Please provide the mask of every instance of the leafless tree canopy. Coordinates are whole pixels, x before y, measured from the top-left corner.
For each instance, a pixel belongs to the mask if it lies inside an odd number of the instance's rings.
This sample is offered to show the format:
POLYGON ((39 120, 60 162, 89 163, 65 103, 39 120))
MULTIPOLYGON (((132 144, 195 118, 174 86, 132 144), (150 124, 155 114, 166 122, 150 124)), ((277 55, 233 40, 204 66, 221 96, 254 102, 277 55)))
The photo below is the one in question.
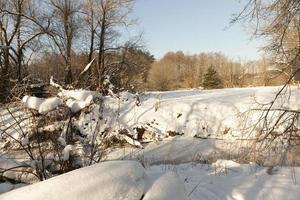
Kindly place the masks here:
POLYGON ((259 104, 258 108, 253 111, 261 113, 254 128, 259 130, 259 133, 256 137, 256 141, 260 147, 269 147, 273 148, 279 144, 283 145, 287 148, 294 145, 299 145, 300 132, 298 124, 299 118, 299 111, 285 108, 285 104, 289 101, 290 93, 289 84, 294 80, 299 81, 300 63, 300 2, 297 0, 249 0, 243 11, 234 17, 232 22, 236 22, 240 20, 247 21, 255 25, 254 36, 258 36, 267 39, 268 43, 263 50, 267 51, 274 62, 273 63, 279 71, 286 74, 288 78, 286 82, 279 92, 275 96, 272 102, 265 104, 259 104), (287 124, 282 128, 283 123, 287 124))
POLYGON ((254 36, 262 37, 268 41, 264 49, 268 52, 272 59, 279 69, 291 75, 297 70, 299 70, 300 38, 300 2, 297 0, 249 0, 241 13, 235 16, 232 20, 233 23, 241 20, 250 22, 254 27, 254 36))

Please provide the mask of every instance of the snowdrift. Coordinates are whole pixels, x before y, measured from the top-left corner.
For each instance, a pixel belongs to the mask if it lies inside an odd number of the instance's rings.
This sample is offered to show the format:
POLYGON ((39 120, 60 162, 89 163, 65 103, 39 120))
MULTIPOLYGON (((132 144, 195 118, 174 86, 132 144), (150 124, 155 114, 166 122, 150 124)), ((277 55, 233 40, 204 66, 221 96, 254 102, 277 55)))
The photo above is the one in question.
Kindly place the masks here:
POLYGON ((0 198, 2 200, 21 200, 19 199, 28 200, 56 200, 60 199, 69 200, 107 200, 120 199, 136 200, 141 198, 146 189, 147 177, 144 169, 139 163, 132 161, 111 161, 109 162, 105 162, 88 167, 82 168, 50 179, 42 182, 20 188, 4 194, 0 198))
MULTIPOLYGON (((261 167, 253 163, 247 164, 239 164, 230 160, 219 160, 211 165, 191 163, 176 165, 156 165, 145 169, 139 163, 131 161, 121 161, 105 162, 73 171, 63 175, 58 176, 42 182, 20 188, 10 192, 0 195, 0 200, 17 200, 21 199, 28 200, 56 200, 60 199, 67 200, 116 200, 137 200, 141 199, 146 200, 197 200, 201 199, 210 200, 271 200, 275 199, 280 200, 298 200, 300 195, 300 187, 298 183, 298 178, 300 174, 300 168, 280 167, 269 168, 261 167)), ((14 187, 7 184, 0 184, 0 190, 6 187, 14 187)))

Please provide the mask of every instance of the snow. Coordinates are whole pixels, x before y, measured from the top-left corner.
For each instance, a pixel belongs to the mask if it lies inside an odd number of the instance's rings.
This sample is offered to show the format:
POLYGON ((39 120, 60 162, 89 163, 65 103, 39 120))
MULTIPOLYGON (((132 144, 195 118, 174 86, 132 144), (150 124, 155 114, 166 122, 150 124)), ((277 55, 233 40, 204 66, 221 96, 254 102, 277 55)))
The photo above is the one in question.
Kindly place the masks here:
MULTIPOLYGON (((163 165, 151 166, 147 171, 148 176, 155 181, 170 171, 177 174, 180 180, 187 192, 188 199, 193 200, 205 199, 206 200, 274 200, 274 199, 279 200, 297 200, 300 196, 300 187, 298 178, 300 174, 300 168, 288 167, 279 167, 274 175, 269 175, 266 168, 251 164, 239 164, 234 167, 229 168, 225 171, 216 172, 214 167, 212 165, 192 163, 186 163, 188 164, 172 165, 163 165), (297 177, 296 180, 291 177, 297 177)), ((170 185, 174 184, 174 181, 167 181, 162 188, 169 187, 165 185, 170 185)), ((176 199, 171 193, 168 198, 160 198, 163 199, 176 199)), ((232 163, 232 161, 223 161, 222 162, 232 163)), ((164 193, 163 188, 160 193, 164 193)), ((176 190, 172 191, 177 194, 176 190)))
POLYGON ((26 107, 30 109, 39 110, 40 105, 43 103, 44 99, 35 97, 27 96, 27 95, 23 97, 22 100, 22 101, 26 107))
MULTIPOLYGON (((134 98, 124 101, 113 98, 106 98, 104 102, 105 107, 104 112, 108 122, 119 122, 121 127, 127 128, 131 130, 138 126, 143 126, 150 125, 152 129, 156 131, 158 137, 163 138, 168 137, 167 131, 172 131, 183 134, 191 137, 196 136, 204 138, 211 137, 219 137, 240 138, 242 129, 241 123, 244 120, 240 118, 240 114, 252 108, 257 107, 257 102, 263 103, 267 103, 271 102, 275 94, 281 87, 257 87, 255 88, 242 88, 211 90, 197 90, 199 89, 161 92, 147 92, 140 95, 140 105, 137 106, 134 98)), ((300 105, 297 99, 300 98, 300 92, 296 88, 292 88, 293 92, 287 106, 300 109, 300 105)))
POLYGON ((25 183, 33 183, 38 181, 37 177, 31 173, 30 172, 31 168, 26 163, 22 162, 18 161, 20 160, 10 158, 4 155, 3 154, 0 158, 0 169, 1 171, 5 169, 15 169, 13 170, 8 170, 1 173, 1 176, 14 180, 25 183), (25 171, 27 171, 30 173, 25 173, 25 171))
POLYGON ((14 189, 18 189, 17 188, 25 186, 25 184, 12 184, 8 182, 3 182, 5 183, 0 183, 0 194, 7 192, 14 189))
MULTIPOLYGON (((255 164, 241 164, 233 160, 227 160, 243 154, 248 144, 249 135, 243 135, 245 118, 241 118, 241 113, 258 106, 257 102, 262 103, 270 103, 280 87, 255 87, 213 90, 204 90, 200 89, 159 92, 148 92, 139 94, 140 105, 136 105, 136 98, 132 94, 125 92, 118 94, 120 98, 112 97, 102 97, 98 92, 83 90, 65 90, 61 88, 56 102, 52 100, 26 96, 22 100, 28 108, 39 110, 41 105, 47 100, 45 113, 57 106, 59 101, 69 107, 73 113, 78 113, 72 120, 72 125, 79 130, 82 141, 87 142, 99 133, 112 134, 127 141, 131 146, 108 149, 104 159, 139 160, 147 169, 143 169, 138 163, 125 161, 106 162, 71 172, 72 176, 62 175, 41 183, 26 187, 31 189, 20 189, 22 194, 31 195, 29 199, 44 199, 43 192, 47 195, 45 199, 105 199, 139 199, 145 194, 144 199, 197 199, 218 200, 293 199, 299 199, 300 189, 297 178, 300 177, 300 168, 294 167, 277 167, 271 175, 267 172, 268 168, 260 167, 255 164), (145 133, 142 140, 137 140, 137 128, 146 128, 145 133), (94 103, 100 97, 104 99, 101 106, 94 103), (170 136, 172 132, 183 136, 170 136), (122 134, 121 130, 128 130, 122 134)), ((300 110, 300 90, 292 87, 292 94, 288 100, 283 98, 279 101, 287 108, 300 110)), ((58 139, 59 144, 64 147, 61 158, 66 162, 77 147, 66 143, 65 136, 63 132, 58 139)), ((43 128, 51 130, 62 128, 67 122, 63 121, 43 128)), ((248 126, 254 123, 259 113, 255 113, 248 118, 248 126)), ((274 154, 267 158, 272 163, 274 159, 280 160, 280 155, 274 154)), ((5 199, 17 199, 19 191, 5 199)), ((96 141, 101 144, 101 134, 96 141)), ((25 145, 28 141, 24 137, 22 141, 25 145)))
POLYGON ((32 109, 36 110, 41 114, 45 114, 55 109, 59 106, 63 104, 63 102, 60 98, 56 97, 47 98, 47 99, 35 97, 29 96, 24 96, 22 99, 22 101, 26 107, 32 109))
POLYGON ((153 183, 151 187, 146 193, 144 200, 188 200, 188 199, 183 182, 179 179, 178 175, 174 172, 170 171, 160 177, 153 183))
POLYGON ((56 97, 50 97, 52 98, 45 99, 39 107, 38 112, 41 114, 45 114, 55 109, 59 106, 63 104, 62 100, 60 98, 56 97))
POLYGON ((69 145, 65 146, 65 147, 62 152, 63 158, 64 162, 65 161, 69 160, 70 154, 73 149, 74 149, 73 145, 69 145))
POLYGON ((39 200, 56 200, 60 199, 71 200, 102 200, 117 199, 138 200, 144 193, 147 183, 147 177, 144 169, 139 163, 132 161, 113 161, 109 162, 105 162, 88 167, 83 168, 52 178, 48 180, 14 190, 0 196, 0 200, 18 200, 22 199, 39 200))
POLYGON ((67 100, 66 105, 70 108, 73 113, 77 113, 78 112, 84 108, 90 105, 91 105, 91 104, 93 100, 93 95, 89 95, 89 97, 88 95, 84 101, 83 100, 79 100, 69 99, 67 100))
POLYGON ((81 89, 77 90, 63 90, 57 95, 64 99, 74 99, 80 101, 86 101, 88 97, 89 99, 91 95, 93 98, 100 97, 101 97, 101 94, 95 91, 82 90, 81 89))
POLYGON ((4 193, 13 189, 14 187, 14 185, 9 183, 8 183, 4 182, 6 183, 1 183, 0 186, 0 194, 4 193))
POLYGON ((80 74, 79 76, 83 75, 83 74, 89 70, 92 64, 95 60, 95 59, 96 58, 92 59, 90 63, 88 63, 84 69, 80 74))
POLYGON ((240 167, 240 164, 235 162, 231 160, 217 160, 216 162, 212 163, 212 167, 214 167, 216 173, 217 172, 225 172, 229 169, 236 168, 240 167))
POLYGON ((50 81, 50 85, 52 85, 52 86, 57 88, 61 90, 63 90, 62 86, 61 86, 58 84, 54 82, 53 77, 54 76, 51 76, 50 81))
POLYGON ((126 135, 120 135, 122 139, 126 140, 126 142, 127 142, 133 146, 141 148, 143 148, 143 147, 140 142, 131 138, 126 135))
MULTIPOLYGON (((84 114, 82 113, 75 125, 82 130, 82 124, 89 124, 91 128, 79 131, 84 135, 89 135, 93 134, 97 124, 100 128, 99 132, 103 132, 106 129, 110 129, 114 132, 118 132, 121 128, 128 130, 132 137, 136 137, 135 127, 142 127, 150 129, 155 133, 154 138, 148 138, 153 141, 160 140, 169 137, 169 133, 171 132, 189 137, 208 138, 217 138, 242 139, 243 135, 241 133, 245 129, 241 115, 242 113, 258 106, 257 102, 262 103, 270 103, 280 87, 255 87, 253 88, 242 88, 211 90, 203 90, 199 89, 172 91, 166 92, 147 92, 139 95, 140 105, 136 105, 136 99, 133 95, 126 92, 118 94, 120 98, 112 97, 103 97, 103 104, 101 108, 104 113, 99 113, 99 107, 94 106, 92 112, 84 114), (102 115, 105 118, 98 120, 102 115), (90 121, 94 118, 94 122, 90 121)), ((61 99, 55 97, 46 99, 24 96, 23 101, 27 107, 39 110, 40 113, 45 113, 50 110, 54 109, 64 101, 66 106, 70 108, 73 113, 78 113, 83 109, 91 106, 96 98, 102 98, 102 95, 94 91, 82 90, 66 90, 62 89, 58 95, 61 99)), ((286 103, 282 99, 283 106, 296 110, 300 108, 300 104, 297 100, 300 96, 300 92, 296 88, 292 88, 292 95, 286 103)), ((250 124, 257 119, 259 112, 248 118, 250 124)))
MULTIPOLYGON (((210 200, 271 200, 275 199, 280 200, 298 200, 300 195, 300 187, 299 183, 300 171, 300 167, 275 167, 270 175, 268 168, 259 166, 255 164, 239 164, 229 160, 220 160, 215 163, 224 164, 228 167, 226 171, 216 171, 214 165, 195 163, 189 163, 177 165, 156 165, 145 169, 138 162, 132 161, 109 161, 76 170, 47 180, 42 182, 20 188, 4 194, 0 196, 0 200, 11 200, 24 199, 37 200, 41 199, 46 200, 68 199, 77 200, 93 199, 102 200, 114 199, 139 200, 144 195, 144 200, 197 200, 201 199, 210 200)), ((11 189, 10 184, 4 184, 3 188, 11 189)))

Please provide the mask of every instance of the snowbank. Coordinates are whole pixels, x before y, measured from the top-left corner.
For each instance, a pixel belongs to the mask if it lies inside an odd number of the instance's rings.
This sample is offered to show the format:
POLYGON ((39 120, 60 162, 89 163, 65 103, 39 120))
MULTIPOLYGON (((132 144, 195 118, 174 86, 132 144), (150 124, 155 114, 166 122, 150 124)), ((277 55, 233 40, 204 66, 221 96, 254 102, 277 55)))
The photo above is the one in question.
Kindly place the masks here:
POLYGON ((227 173, 215 173, 215 168, 211 165, 207 165, 190 163, 178 165, 166 165, 152 166, 146 171, 150 179, 154 179, 154 183, 151 189, 146 194, 144 199, 148 199, 170 200, 184 198, 179 192, 184 188, 186 188, 188 199, 193 200, 275 200, 298 200, 300 196, 300 187, 298 177, 300 177, 300 167, 278 167, 273 175, 269 175, 266 168, 251 164, 234 164, 234 162, 229 160, 223 160, 222 163, 233 164, 235 166, 234 170, 228 170, 227 173), (175 171, 176 180, 167 177, 175 172, 167 172, 170 171, 175 171), (169 190, 169 196, 165 195, 169 190), (160 187, 154 186, 159 183, 160 187), (163 178, 163 182, 159 180, 163 178))
POLYGON ((144 168, 139 163, 132 161, 112 161, 108 162, 105 162, 88 167, 83 168, 55 177, 45 181, 28 186, 3 194, 0 198, 2 200, 18 200, 22 199, 35 200, 56 200, 60 199, 69 200, 111 200, 116 199, 139 200, 144 193, 147 179, 144 168))
POLYGON ((170 171, 165 174, 156 180, 151 187, 147 192, 144 198, 144 200, 188 200, 188 199, 184 186, 183 182, 180 180, 177 174, 171 171, 170 171))
MULTIPOLYGON (((45 113, 55 108, 65 102, 66 106, 70 108, 74 114, 93 104, 93 100, 98 97, 102 98, 101 113, 94 112, 92 119, 98 119, 103 116, 103 120, 99 123, 99 127, 105 127, 102 129, 110 129, 113 131, 118 132, 120 128, 127 129, 129 133, 134 133, 136 127, 148 127, 157 134, 150 140, 159 140, 170 136, 181 135, 202 138, 241 138, 244 127, 242 123, 241 113, 245 112, 252 108, 257 108, 257 102, 262 103, 270 103, 280 87, 258 87, 256 88, 243 88, 212 90, 184 90, 164 92, 147 92, 135 98, 127 93, 121 93, 120 98, 112 97, 104 97, 99 93, 95 91, 81 90, 62 90, 58 95, 61 99, 55 97, 46 99, 24 96, 23 101, 28 108, 36 109, 41 113, 45 113)), ((300 98, 300 92, 296 88, 292 88, 293 92, 289 100, 284 106, 299 110, 300 106, 297 100, 300 98)), ((86 117, 92 115, 88 112, 85 117, 83 114, 79 121, 84 121, 84 124, 90 124, 86 117)), ((257 120, 256 115, 253 115, 249 122, 257 120)), ((81 133, 85 135, 89 134, 81 133)))
MULTIPOLYGON (((105 162, 70 172, 33 185, 23 187, 4 194, 0 195, 0 200, 17 200, 22 199, 27 200, 56 200, 60 199, 69 200, 112 200, 116 199, 121 200, 139 200, 144 195, 144 200, 197 200, 201 199, 210 200, 261 200, 259 199, 271 200, 275 199, 280 200, 298 200, 300 195, 300 186, 298 183, 300 175, 300 167, 277 167, 272 174, 268 173, 269 169, 252 164, 239 164, 229 160, 219 160, 213 165, 189 163, 177 165, 157 165, 144 169, 139 163, 132 161, 115 161, 105 162), (229 170, 225 173, 216 173, 215 168, 216 164, 219 166, 227 166, 229 170)), ((8 183, 0 184, 0 192, 4 192, 23 185, 14 186, 8 183)))

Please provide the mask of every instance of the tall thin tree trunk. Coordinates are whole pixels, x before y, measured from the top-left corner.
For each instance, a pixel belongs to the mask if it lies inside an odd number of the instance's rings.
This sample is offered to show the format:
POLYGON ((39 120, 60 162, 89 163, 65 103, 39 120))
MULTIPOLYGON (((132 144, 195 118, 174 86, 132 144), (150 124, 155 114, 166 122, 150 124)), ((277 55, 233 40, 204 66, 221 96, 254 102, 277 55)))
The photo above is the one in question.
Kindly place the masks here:
POLYGON ((3 49, 3 64, 1 69, 0 80, 0 101, 5 101, 7 97, 9 94, 9 87, 10 89, 9 80, 9 49, 3 49))
POLYGON ((90 48, 88 58, 88 62, 86 63, 90 63, 92 61, 92 57, 94 50, 94 46, 95 34, 94 19, 94 15, 93 8, 90 9, 91 15, 91 33, 90 44, 90 48))
POLYGON ((17 21, 18 26, 16 26, 17 30, 17 75, 18 83, 20 83, 22 79, 21 71, 22 65, 22 56, 21 41, 21 20, 22 6, 22 2, 19 0, 17 10, 18 10, 17 21))
POLYGON ((106 29, 105 26, 105 14, 102 20, 101 28, 100 39, 99 47, 98 64, 98 87, 101 88, 104 80, 105 67, 104 58, 104 52, 105 34, 106 29))

